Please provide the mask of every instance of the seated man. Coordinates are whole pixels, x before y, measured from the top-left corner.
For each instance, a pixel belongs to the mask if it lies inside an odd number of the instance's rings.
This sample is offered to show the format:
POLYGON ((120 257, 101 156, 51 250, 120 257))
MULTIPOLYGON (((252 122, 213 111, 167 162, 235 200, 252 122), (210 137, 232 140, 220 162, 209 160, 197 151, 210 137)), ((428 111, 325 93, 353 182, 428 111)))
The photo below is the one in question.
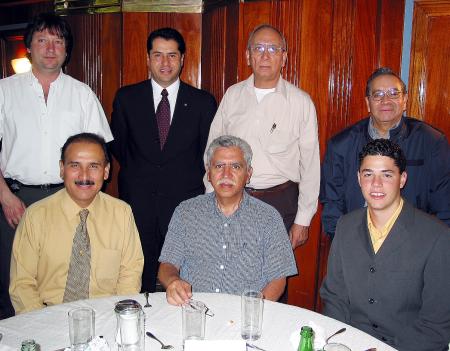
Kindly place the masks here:
POLYGON ((139 237, 132 212, 129 206, 121 201, 99 191, 109 175, 110 164, 104 139, 92 133, 81 133, 68 138, 61 151, 60 172, 65 188, 29 207, 20 221, 14 240, 11 264, 11 273, 10 294, 16 314, 41 308, 45 306, 82 299, 112 295, 132 294, 140 292, 142 270, 144 261, 139 237))
POLYGON ((345 215, 339 220, 328 260, 328 271, 320 292, 324 305, 324 314, 342 321, 362 330, 400 350, 415 351, 447 350, 450 337, 450 230, 443 222, 417 209, 401 198, 400 192, 407 180, 405 156, 397 144, 385 139, 378 139, 366 144, 359 156, 358 178, 362 193, 367 203, 367 208, 359 209, 345 215))
POLYGON ((171 221, 159 260, 161 264, 159 269, 158 278, 166 289, 168 303, 176 305, 184 304, 192 295, 191 290, 201 292, 214 292, 240 294, 246 289, 261 290, 266 299, 277 300, 283 292, 286 284, 286 277, 297 274, 295 261, 287 233, 280 215, 274 208, 248 195, 244 190, 244 186, 249 182, 252 172, 251 164, 252 154, 250 146, 242 139, 231 136, 221 136, 212 142, 207 151, 207 165, 208 179, 215 191, 183 202, 177 207, 171 221))

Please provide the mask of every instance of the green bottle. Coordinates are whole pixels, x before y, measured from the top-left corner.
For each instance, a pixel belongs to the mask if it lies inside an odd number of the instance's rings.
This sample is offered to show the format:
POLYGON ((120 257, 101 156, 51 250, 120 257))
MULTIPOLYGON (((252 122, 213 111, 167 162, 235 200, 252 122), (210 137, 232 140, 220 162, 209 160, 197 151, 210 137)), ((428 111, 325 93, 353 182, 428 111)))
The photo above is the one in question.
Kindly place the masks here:
POLYGON ((301 337, 300 342, 298 347, 298 351, 314 351, 313 344, 313 330, 311 327, 307 326, 303 326, 301 329, 300 335, 301 337))

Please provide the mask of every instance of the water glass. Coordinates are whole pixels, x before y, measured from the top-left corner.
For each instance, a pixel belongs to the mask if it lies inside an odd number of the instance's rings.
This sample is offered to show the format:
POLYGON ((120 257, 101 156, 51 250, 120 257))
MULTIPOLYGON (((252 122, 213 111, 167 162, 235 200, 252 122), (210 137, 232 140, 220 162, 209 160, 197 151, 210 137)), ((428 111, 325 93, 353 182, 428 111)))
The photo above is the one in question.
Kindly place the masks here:
POLYGON ((263 296, 261 292, 248 290, 242 293, 241 300, 241 335, 244 340, 251 340, 251 341, 259 339, 261 336, 262 331, 263 313, 263 296))
POLYGON ((182 305, 182 327, 183 345, 185 340, 203 340, 205 336, 205 324, 206 308, 205 304, 199 301, 194 300, 190 300, 189 303, 182 305))
POLYGON ((84 351, 88 347, 88 343, 93 339, 95 332, 95 313, 93 309, 89 308, 76 308, 68 311, 69 327, 69 332, 71 347, 71 351, 84 351))

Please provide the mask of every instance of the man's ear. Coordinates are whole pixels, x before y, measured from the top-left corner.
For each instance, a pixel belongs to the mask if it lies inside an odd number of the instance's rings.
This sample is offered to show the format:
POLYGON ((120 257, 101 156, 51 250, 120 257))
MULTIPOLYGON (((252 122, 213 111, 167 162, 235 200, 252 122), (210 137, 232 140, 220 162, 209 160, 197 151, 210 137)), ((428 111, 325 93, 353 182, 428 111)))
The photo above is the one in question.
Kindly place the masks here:
POLYGON ((358 183, 360 187, 361 186, 360 175, 359 169, 357 172, 358 183))
POLYGON ((407 179, 407 172, 405 171, 401 174, 400 183, 400 189, 404 189, 403 188, 406 183, 407 179))
POLYGON ((104 180, 107 180, 109 177, 110 168, 110 164, 109 161, 105 167, 104 174, 104 180))
POLYGON ((60 160, 59 163, 60 171, 60 175, 61 179, 65 180, 64 179, 64 165, 62 160, 60 160))

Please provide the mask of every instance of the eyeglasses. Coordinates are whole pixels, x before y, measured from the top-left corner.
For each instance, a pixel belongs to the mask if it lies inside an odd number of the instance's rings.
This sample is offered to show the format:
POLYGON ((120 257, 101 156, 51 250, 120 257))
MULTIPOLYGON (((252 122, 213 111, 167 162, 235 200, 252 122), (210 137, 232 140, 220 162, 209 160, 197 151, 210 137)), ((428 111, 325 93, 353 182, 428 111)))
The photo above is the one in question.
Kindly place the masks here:
POLYGON ((285 48, 269 44, 257 44, 253 46, 250 46, 251 51, 256 55, 262 55, 265 51, 269 52, 267 53, 272 56, 285 51, 285 48))
POLYGON ((393 88, 385 91, 379 90, 376 91, 369 95, 370 98, 375 101, 380 101, 385 97, 389 99, 395 100, 399 98, 403 93, 404 92, 397 89, 393 88))

